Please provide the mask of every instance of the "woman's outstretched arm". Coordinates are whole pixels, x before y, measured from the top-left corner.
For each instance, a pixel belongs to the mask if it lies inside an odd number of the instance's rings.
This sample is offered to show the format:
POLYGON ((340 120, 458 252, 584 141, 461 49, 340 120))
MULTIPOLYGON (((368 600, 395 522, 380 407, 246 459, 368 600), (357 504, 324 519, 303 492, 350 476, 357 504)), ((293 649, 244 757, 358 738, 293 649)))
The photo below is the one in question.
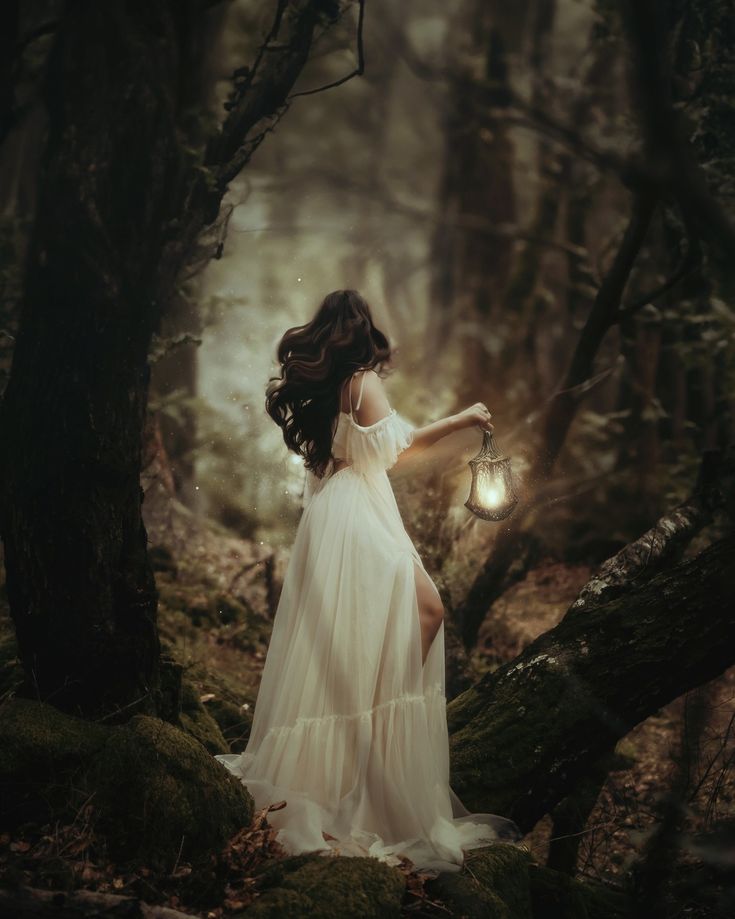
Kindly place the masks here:
POLYGON ((424 450, 446 436, 457 431, 474 426, 477 426, 483 430, 492 431, 491 414, 483 403, 478 402, 458 413, 437 420, 415 429, 412 442, 399 456, 398 465, 403 459, 407 459, 424 450))
MULTIPOLYGON (((419 453, 449 434, 475 425, 484 430, 492 431, 491 414, 483 403, 478 402, 460 412, 440 419, 415 429, 412 442, 399 456, 398 464, 404 459, 419 453)), ((360 425, 367 426, 379 421, 392 410, 381 379, 374 371, 368 371, 365 376, 363 393, 357 420, 360 425)), ((353 380, 353 398, 356 398, 359 385, 357 381, 353 380)))

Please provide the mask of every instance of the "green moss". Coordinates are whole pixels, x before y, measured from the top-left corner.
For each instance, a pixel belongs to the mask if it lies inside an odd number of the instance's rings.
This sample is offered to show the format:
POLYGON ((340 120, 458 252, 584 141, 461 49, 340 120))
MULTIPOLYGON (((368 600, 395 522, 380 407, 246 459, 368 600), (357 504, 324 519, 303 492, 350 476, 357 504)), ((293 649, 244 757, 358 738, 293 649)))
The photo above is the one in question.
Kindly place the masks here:
POLYGON ((484 890, 493 893, 507 906, 510 916, 514 919, 528 919, 532 916, 529 883, 529 867, 531 863, 531 856, 526 850, 512 845, 504 844, 496 844, 485 848, 470 851, 465 860, 465 870, 473 876, 484 890))
POLYGON ((450 909, 452 915, 464 917, 468 919, 513 919, 509 909, 495 893, 484 890, 476 880, 467 874, 445 872, 427 883, 427 891, 432 898, 440 901, 450 909))
POLYGON ((451 910, 452 914, 470 919, 575 919, 625 919, 629 914, 627 901, 620 892, 601 885, 575 879, 567 875, 535 864, 527 851, 515 846, 498 844, 469 852, 462 873, 441 875, 428 883, 427 888, 431 896, 439 900, 451 910))
POLYGON ((60 712, 51 706, 34 700, 16 697, 6 700, 0 707, 0 815, 6 825, 16 825, 27 820, 45 821, 54 816, 73 815, 81 802, 79 777, 94 756, 104 747, 110 729, 60 712))
MULTIPOLYGON (((242 917, 259 917, 263 919, 299 919, 303 917, 313 917, 321 914, 312 911, 314 905, 309 898, 292 889, 277 889, 267 893, 244 913, 242 917)), ((350 915, 346 913, 345 918, 350 915)))
POLYGON ((581 891, 581 884, 568 875, 538 866, 532 866, 529 873, 530 890, 533 907, 533 916, 551 919, 588 919, 588 912, 581 891))
POLYGON ((187 668, 186 677, 196 688, 200 694, 210 694, 214 697, 205 703, 206 710, 216 721, 228 745, 228 752, 240 752, 246 744, 249 737, 253 715, 257 680, 249 674, 250 684, 242 685, 239 680, 231 678, 225 673, 214 673, 199 663, 193 663, 187 668))
POLYGON ((89 757, 104 744, 109 731, 105 727, 83 719, 61 713, 51 705, 33 700, 17 697, 5 702, 0 709, 0 732, 3 742, 0 746, 0 772, 5 773, 37 766, 41 770, 57 766, 69 757, 89 757))
POLYGON ((184 679, 182 683, 182 709, 180 717, 180 721, 182 728, 196 739, 212 754, 230 753, 230 748, 221 731, 217 722, 202 704, 199 691, 189 680, 184 679))
POLYGON ((258 877, 259 887, 264 890, 246 914, 249 919, 308 919, 389 919, 400 916, 405 882, 400 872, 373 858, 318 856, 299 856, 271 866, 258 877))
POLYGON ((253 802, 241 783, 218 764, 202 745, 180 729, 150 716, 140 715, 111 731, 105 746, 94 762, 90 779, 101 814, 100 822, 110 841, 113 856, 122 859, 137 858, 156 866, 171 866, 177 857, 194 861, 208 858, 211 852, 223 846, 227 839, 252 820, 253 802))
POLYGON ((256 612, 253 608, 230 595, 199 583, 182 583, 163 574, 157 580, 159 595, 159 617, 162 636, 169 641, 175 642, 185 622, 188 626, 187 630, 192 636, 203 627, 228 627, 227 641, 242 651, 262 651, 266 649, 273 623, 267 617, 256 612))
POLYGON ((96 828, 107 841, 111 855, 120 859, 135 858, 157 866, 170 867, 178 857, 192 861, 206 860, 242 827, 251 824, 254 803, 243 785, 218 763, 203 745, 181 729, 156 718, 140 714, 124 725, 103 725, 67 715, 46 704, 31 699, 13 698, 0 705, 0 815, 5 825, 15 825, 28 820, 71 819, 84 801, 91 801, 96 813, 96 828))
POLYGON ((523 675, 518 679, 509 679, 507 672, 502 680, 495 674, 486 677, 448 706, 452 787, 470 810, 491 812, 519 818, 519 806, 528 792, 529 769, 533 769, 550 744, 548 737, 569 720, 568 713, 573 712, 580 719, 591 710, 592 702, 584 681, 572 679, 562 651, 539 644, 537 653, 523 652, 532 659, 511 664, 523 675), (546 738, 545 744, 539 745, 538 737, 546 738), (546 700, 545 704, 537 704, 538 699, 546 700), (488 697, 493 699, 493 704, 487 704, 488 697))

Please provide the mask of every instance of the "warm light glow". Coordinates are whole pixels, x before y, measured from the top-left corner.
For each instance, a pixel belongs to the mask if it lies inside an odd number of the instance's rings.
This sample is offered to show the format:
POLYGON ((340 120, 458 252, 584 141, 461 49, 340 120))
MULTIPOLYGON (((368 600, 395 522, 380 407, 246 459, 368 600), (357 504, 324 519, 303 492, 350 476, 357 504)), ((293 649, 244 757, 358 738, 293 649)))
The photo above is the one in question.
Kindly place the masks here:
POLYGON ((479 490, 479 498, 482 505, 490 508, 499 506, 505 500, 505 489, 502 481, 496 481, 489 483, 481 483, 479 490))

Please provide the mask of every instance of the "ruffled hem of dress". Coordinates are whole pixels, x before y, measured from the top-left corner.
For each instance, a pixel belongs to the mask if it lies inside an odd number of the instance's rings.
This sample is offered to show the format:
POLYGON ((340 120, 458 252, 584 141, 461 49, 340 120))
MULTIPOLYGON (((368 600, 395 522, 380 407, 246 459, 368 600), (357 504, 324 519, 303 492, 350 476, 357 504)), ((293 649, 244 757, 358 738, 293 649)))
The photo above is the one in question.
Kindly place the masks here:
MULTIPOLYGON (((445 805, 438 804, 447 793, 447 766, 439 763, 447 739, 441 730, 432 738, 421 761, 412 759, 416 738, 430 737, 428 725, 441 723, 445 699, 441 684, 434 684, 421 694, 404 694, 361 712, 297 718, 293 724, 269 727, 253 752, 214 755, 220 762, 247 787, 259 810, 284 800, 287 806, 269 813, 268 820, 277 831, 277 840, 292 856, 309 852, 375 857, 394 865, 405 856, 421 871, 459 871, 467 850, 500 841, 514 841, 521 837, 512 821, 492 814, 470 814, 449 787, 445 805), (393 775, 397 786, 415 793, 419 806, 405 827, 421 833, 391 843, 360 825, 367 775, 374 770, 389 781, 393 775), (318 777, 319 788, 302 786, 304 776, 318 777), (402 738, 404 746, 387 744, 386 738, 402 738), (380 759, 371 758, 376 748, 380 759)), ((402 798, 387 806, 386 822, 404 802, 402 798)), ((393 828, 393 838, 402 834, 400 823, 393 828)))
POLYGON ((429 724, 435 724, 447 704, 441 684, 434 684, 419 694, 402 694, 368 709, 352 713, 333 713, 315 717, 299 716, 291 724, 271 725, 259 740, 255 752, 250 751, 252 741, 241 754, 216 754, 215 758, 246 784, 265 775, 275 778, 275 785, 300 793, 299 786, 304 774, 316 776, 327 772, 326 760, 334 769, 334 774, 324 778, 324 795, 326 800, 332 788, 330 781, 342 776, 345 762, 349 762, 349 780, 342 779, 342 784, 353 790, 363 783, 368 753, 375 736, 386 737, 398 731, 409 743, 416 732, 426 733, 429 724))
MULTIPOLYGON (((435 876, 441 873, 461 871, 467 851, 499 843, 517 844, 522 836, 513 821, 493 814, 480 813, 457 816, 450 818, 438 817, 428 833, 389 844, 374 832, 353 828, 341 831, 334 824, 333 814, 304 793, 274 785, 265 780, 252 779, 246 782, 238 773, 234 773, 245 784, 254 801, 256 810, 260 811, 274 804, 289 803, 268 813, 266 818, 276 830, 276 840, 290 856, 316 854, 326 857, 371 857, 392 866, 398 866, 403 859, 408 859, 417 871, 435 876)), ((225 757, 217 756, 228 767, 225 757)), ((460 802, 450 789, 453 800, 460 802)))
POLYGON ((420 694, 412 694, 406 693, 378 704, 369 709, 351 713, 332 713, 328 715, 316 716, 301 716, 296 718, 293 725, 272 726, 265 736, 272 733, 282 734, 305 728, 312 728, 328 724, 353 722, 360 719, 371 719, 376 715, 386 710, 407 704, 431 704, 437 701, 445 705, 445 697, 439 683, 420 694))

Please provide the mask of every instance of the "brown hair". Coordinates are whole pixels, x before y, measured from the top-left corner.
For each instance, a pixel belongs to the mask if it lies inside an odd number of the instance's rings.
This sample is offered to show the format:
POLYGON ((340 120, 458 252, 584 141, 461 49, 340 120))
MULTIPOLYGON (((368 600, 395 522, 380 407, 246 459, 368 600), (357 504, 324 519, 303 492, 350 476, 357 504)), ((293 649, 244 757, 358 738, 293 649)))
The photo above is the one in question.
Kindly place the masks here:
POLYGON ((392 351, 387 338, 374 324, 368 303, 356 290, 338 290, 327 295, 311 321, 305 325, 288 329, 278 344, 277 357, 281 367, 280 377, 271 377, 266 389, 266 411, 282 429, 284 441, 289 449, 303 457, 306 468, 322 478, 331 456, 333 422, 340 409, 341 384, 357 370, 381 367, 392 359, 392 351))

